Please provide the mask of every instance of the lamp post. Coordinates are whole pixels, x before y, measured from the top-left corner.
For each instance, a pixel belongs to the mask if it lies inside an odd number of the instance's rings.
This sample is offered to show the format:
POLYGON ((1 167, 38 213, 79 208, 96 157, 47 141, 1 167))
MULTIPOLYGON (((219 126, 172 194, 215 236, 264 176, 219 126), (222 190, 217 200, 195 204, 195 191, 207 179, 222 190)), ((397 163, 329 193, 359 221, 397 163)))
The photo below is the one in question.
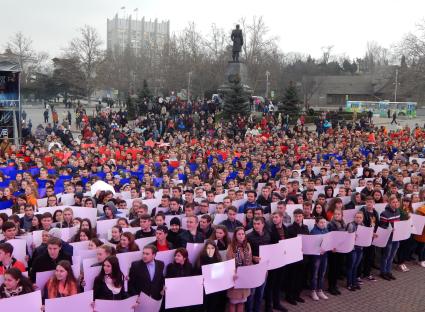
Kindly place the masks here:
POLYGON ((267 70, 265 74, 266 76, 266 90, 265 95, 266 99, 268 97, 269 89, 269 80, 270 72, 267 70))

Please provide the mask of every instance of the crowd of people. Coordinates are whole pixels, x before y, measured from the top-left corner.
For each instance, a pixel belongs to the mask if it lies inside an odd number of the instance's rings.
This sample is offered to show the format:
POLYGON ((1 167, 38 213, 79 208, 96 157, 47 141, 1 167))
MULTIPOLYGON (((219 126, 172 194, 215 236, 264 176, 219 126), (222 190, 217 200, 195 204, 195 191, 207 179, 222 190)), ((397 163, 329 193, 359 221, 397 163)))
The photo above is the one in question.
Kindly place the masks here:
MULTIPOLYGON (((5 138, 0 145, 0 209, 0 276, 4 277, 0 290, 0 298, 9 298, 34 291, 37 272, 55 271, 42 290, 44 299, 70 296, 81 292, 85 285, 84 274, 75 277, 72 268, 73 242, 89 241, 88 248, 96 251, 96 264, 102 268, 93 285, 94 299, 120 300, 143 292, 157 301, 164 297, 164 279, 202 274, 202 266, 234 258, 236 267, 260 264, 260 246, 303 235, 315 235, 335 231, 356 232, 357 226, 393 228, 395 222, 409 219, 413 213, 425 216, 425 204, 413 209, 412 204, 425 202, 425 161, 425 130, 419 126, 390 131, 385 127, 349 127, 337 123, 323 131, 311 131, 302 123, 291 127, 279 113, 265 114, 259 119, 237 115, 226 121, 217 120, 218 106, 213 102, 184 102, 163 100, 152 103, 148 113, 129 123, 125 111, 103 110, 89 117, 83 108, 79 110, 78 121, 81 133, 77 136, 69 130, 69 124, 39 125, 18 149, 5 138), (98 221, 114 220, 108 236, 99 235, 92 221, 74 216, 73 210, 60 202, 64 194, 73 194, 73 206, 98 210, 98 221), (13 257, 13 246, 7 241, 42 230, 42 243, 29 245, 25 263, 13 257), (132 263, 128 276, 120 270, 117 254, 140 251, 140 259, 132 263), (195 261, 191 262, 186 248, 188 243, 203 243, 204 247, 195 261), (174 250, 174 261, 165 267, 163 262, 155 259, 157 252, 174 250), (61 239, 59 229, 74 228, 76 233, 67 241, 61 239), (105 181, 111 189, 92 192, 92 186, 98 181, 105 181), (135 240, 148 237, 156 237, 151 244, 139 248, 135 240), (357 209, 352 222, 344 222, 344 211, 357 209), (43 207, 59 207, 52 213, 37 213, 43 207), (379 214, 374 205, 384 203, 387 207, 379 214), (314 226, 311 230, 304 223, 306 219, 314 219, 314 226), (288 213, 287 206, 298 208, 288 213)), ((400 272, 408 272, 413 260, 425 268, 425 232, 400 242, 389 239, 385 248, 355 246, 348 254, 330 251, 317 255, 304 255, 302 260, 268 272, 265 284, 253 289, 233 289, 205 295, 203 305, 178 308, 172 311, 226 311, 259 311, 264 306, 265 311, 287 311, 288 306, 282 304, 283 297, 290 306, 305 303, 304 289, 309 289, 312 301, 331 300, 330 295, 339 296, 343 285, 350 291, 360 291, 363 283, 387 282, 396 279, 392 271, 395 262, 400 272)))

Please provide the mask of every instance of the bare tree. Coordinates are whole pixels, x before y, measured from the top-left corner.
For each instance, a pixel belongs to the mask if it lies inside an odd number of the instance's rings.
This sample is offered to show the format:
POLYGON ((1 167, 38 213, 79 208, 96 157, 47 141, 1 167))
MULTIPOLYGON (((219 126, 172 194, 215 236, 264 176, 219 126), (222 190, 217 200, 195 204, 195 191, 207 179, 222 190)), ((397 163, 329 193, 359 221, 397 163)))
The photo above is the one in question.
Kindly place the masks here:
POLYGON ((27 73, 28 73, 29 66, 33 65, 36 61, 36 53, 32 45, 32 41, 30 37, 26 37, 22 32, 17 32, 14 36, 10 38, 10 41, 6 45, 6 51, 9 53, 15 55, 20 65, 22 71, 21 74, 21 80, 26 84, 28 77, 27 73))
POLYGON ((72 40, 67 51, 69 55, 79 60, 81 69, 84 74, 87 96, 88 104, 91 100, 91 95, 95 87, 96 69, 100 62, 103 56, 103 52, 101 48, 102 42, 99 34, 95 28, 88 25, 85 26, 79 29, 80 36, 72 40))

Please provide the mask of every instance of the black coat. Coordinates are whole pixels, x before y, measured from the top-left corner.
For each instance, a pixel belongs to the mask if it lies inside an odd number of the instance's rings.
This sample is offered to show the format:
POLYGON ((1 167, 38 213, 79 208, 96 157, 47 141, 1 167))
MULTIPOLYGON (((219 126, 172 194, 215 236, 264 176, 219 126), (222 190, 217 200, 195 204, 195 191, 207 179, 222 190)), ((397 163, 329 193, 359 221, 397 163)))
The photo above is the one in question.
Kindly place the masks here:
POLYGON ((178 243, 177 247, 186 247, 187 243, 204 243, 203 235, 200 233, 198 231, 194 237, 188 230, 184 230, 183 232, 179 234, 178 239, 178 243))
POLYGON ((143 261, 139 261, 133 262, 130 268, 128 286, 128 292, 130 296, 138 295, 142 292, 156 300, 160 300, 162 297, 161 292, 163 289, 165 282, 163 273, 164 269, 164 262, 155 259, 155 271, 153 280, 151 281, 148 269, 146 265, 143 261))
POLYGON ((128 296, 124 289, 123 285, 119 294, 113 294, 111 290, 106 285, 105 281, 98 277, 94 280, 93 289, 94 295, 94 299, 109 300, 122 300, 127 298, 128 296))
POLYGON ((193 269, 191 264, 186 262, 185 265, 181 265, 173 262, 173 263, 168 264, 167 268, 166 269, 166 276, 167 278, 186 277, 191 276, 193 273, 193 269))
POLYGON ((49 256, 48 252, 42 254, 35 258, 33 262, 32 267, 29 273, 29 278, 30 276, 31 281, 35 283, 36 279, 36 273, 39 272, 43 272, 48 271, 55 270, 58 263, 63 260, 67 260, 68 261, 72 264, 72 257, 65 253, 64 253, 62 249, 59 253, 58 258, 54 260, 49 256))

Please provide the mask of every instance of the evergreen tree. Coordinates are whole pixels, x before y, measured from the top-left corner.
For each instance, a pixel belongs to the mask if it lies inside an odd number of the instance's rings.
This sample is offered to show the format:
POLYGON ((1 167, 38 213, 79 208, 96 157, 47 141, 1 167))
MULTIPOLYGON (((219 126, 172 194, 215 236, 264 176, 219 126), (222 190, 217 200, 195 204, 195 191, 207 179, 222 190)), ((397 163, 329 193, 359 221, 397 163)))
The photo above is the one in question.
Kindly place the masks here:
POLYGON ((293 82, 291 81, 285 91, 285 93, 283 99, 283 103, 282 108, 285 114, 287 114, 290 116, 295 116, 299 114, 299 110, 298 106, 299 100, 297 90, 293 82))
POLYGON ((128 120, 133 120, 137 118, 137 110, 134 102, 132 98, 128 94, 126 101, 127 112, 128 116, 128 120))
POLYGON ((146 114, 147 112, 147 103, 152 99, 152 95, 151 91, 148 86, 146 79, 144 79, 143 82, 143 86, 138 93, 138 98, 136 102, 137 110, 138 114, 146 114))
POLYGON ((223 97, 224 102, 223 111, 226 118, 230 118, 233 115, 241 114, 242 115, 249 115, 250 111, 249 95, 244 89, 239 77, 233 77, 229 82, 230 88, 224 92, 224 99, 223 97))
POLYGON ((147 100, 151 100, 152 98, 152 93, 148 86, 147 80, 145 78, 143 81, 143 86, 139 93, 139 97, 140 96, 143 98, 141 99, 146 98, 147 100))

